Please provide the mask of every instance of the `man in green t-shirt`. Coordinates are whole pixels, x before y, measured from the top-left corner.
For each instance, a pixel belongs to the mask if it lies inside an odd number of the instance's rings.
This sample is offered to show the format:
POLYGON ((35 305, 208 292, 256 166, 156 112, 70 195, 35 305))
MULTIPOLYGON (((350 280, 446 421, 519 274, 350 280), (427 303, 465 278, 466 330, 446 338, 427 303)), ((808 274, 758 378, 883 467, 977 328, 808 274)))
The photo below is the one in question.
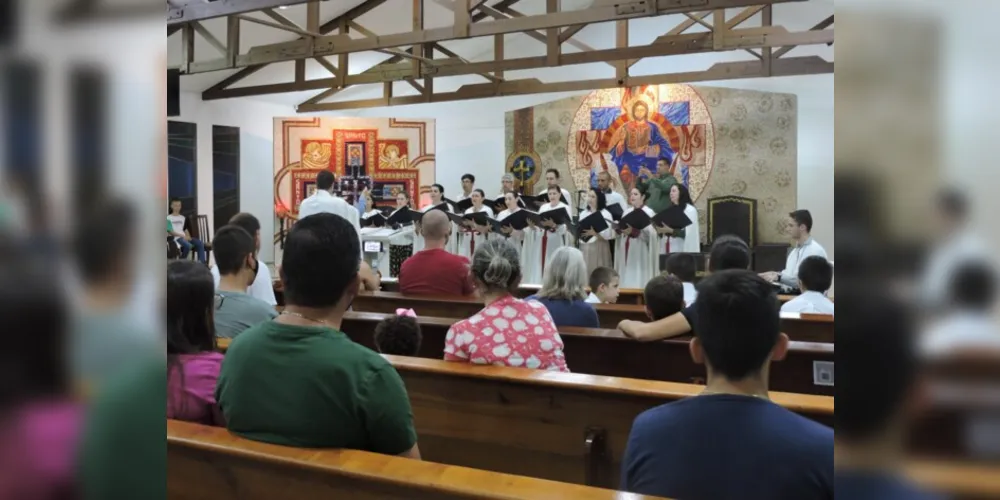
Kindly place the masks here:
POLYGON ((232 342, 223 363, 217 385, 216 398, 231 432, 248 439, 289 446, 312 448, 349 448, 420 459, 410 404, 403 382, 393 367, 378 354, 350 340, 340 329, 341 322, 359 287, 359 242, 354 227, 339 215, 320 213, 299 220, 287 235, 280 272, 284 288, 286 307, 278 318, 247 329, 232 342))
POLYGON ((672 186, 679 183, 677 179, 674 175, 666 159, 659 159, 657 166, 657 173, 655 177, 643 167, 642 172, 648 175, 648 180, 638 182, 639 191, 647 193, 647 198, 646 205, 650 207, 655 213, 659 213, 668 208, 672 205, 669 194, 672 186))

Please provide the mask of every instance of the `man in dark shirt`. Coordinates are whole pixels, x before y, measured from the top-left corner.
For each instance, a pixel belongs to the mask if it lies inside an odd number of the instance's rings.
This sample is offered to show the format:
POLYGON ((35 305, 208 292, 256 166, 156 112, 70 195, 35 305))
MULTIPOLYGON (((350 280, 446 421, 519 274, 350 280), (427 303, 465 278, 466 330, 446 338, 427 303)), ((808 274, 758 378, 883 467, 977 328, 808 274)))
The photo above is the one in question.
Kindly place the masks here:
MULTIPOLYGON (((697 308, 692 304, 686 307, 680 312, 661 318, 652 318, 656 320, 648 323, 631 320, 625 320, 619 323, 618 328, 627 336, 642 341, 651 341, 674 337, 691 333, 695 329, 697 314, 697 308)), ((726 235, 718 238, 714 241, 710 251, 706 266, 710 273, 726 270, 735 269, 746 270, 750 265, 750 251, 748 245, 741 239, 732 235, 726 235)))
POLYGON ((774 287, 748 270, 728 270, 712 274, 700 283, 698 299, 694 306, 699 318, 695 337, 691 343, 692 357, 696 363, 707 365, 707 388, 698 396, 663 405, 640 414, 633 424, 622 465, 622 489, 635 493, 687 499, 833 499, 833 430, 790 411, 769 400, 767 383, 770 361, 783 359, 788 345, 788 337, 779 331, 778 302, 774 287))
POLYGON ((446 214, 438 210, 431 210, 422 217, 422 230, 425 241, 425 249, 415 254, 404 261, 400 269, 399 278, 400 291, 405 294, 424 295, 471 295, 474 289, 469 272, 469 261, 464 257, 449 253, 445 249, 451 230, 451 224, 446 214))
POLYGON ((913 340, 915 330, 912 318, 902 305, 887 295, 868 288, 864 290, 848 290, 838 303, 852 313, 838 318, 837 348, 838 352, 837 410, 835 416, 837 462, 835 484, 838 497, 856 500, 921 500, 939 498, 920 490, 897 472, 897 466, 904 460, 903 451, 907 425, 912 418, 921 392, 918 361, 913 340))

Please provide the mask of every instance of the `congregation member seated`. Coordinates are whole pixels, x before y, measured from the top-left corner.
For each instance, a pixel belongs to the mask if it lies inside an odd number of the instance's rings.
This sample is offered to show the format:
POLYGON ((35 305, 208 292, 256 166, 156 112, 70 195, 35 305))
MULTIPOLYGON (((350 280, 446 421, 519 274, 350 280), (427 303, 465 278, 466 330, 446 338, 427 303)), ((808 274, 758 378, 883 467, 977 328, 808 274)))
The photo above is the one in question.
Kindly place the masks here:
POLYGON ((288 446, 307 448, 344 448, 420 458, 410 403, 401 378, 390 364, 378 354, 354 342, 340 330, 342 319, 358 290, 359 240, 351 223, 335 214, 319 213, 298 221, 287 234, 280 270, 286 305, 279 317, 246 330, 231 343, 223 362, 216 394, 229 431, 243 438, 288 446))
POLYGON ((407 356, 415 356, 419 351, 422 340, 421 330, 415 312, 411 309, 401 309, 396 309, 396 315, 383 320, 376 325, 374 333, 374 343, 378 351, 383 354, 407 356))
POLYGON ((707 385, 699 395, 663 405, 643 412, 634 421, 622 462, 622 490, 672 498, 697 499, 832 499, 834 494, 834 435, 833 430, 770 401, 767 393, 770 361, 784 359, 789 340, 779 329, 778 299, 773 286, 752 272, 745 270, 729 270, 715 273, 699 284, 700 297, 694 306, 698 311, 699 323, 690 349, 693 361, 706 366, 707 385))
MULTIPOLYGON (((642 341, 653 341, 688 334, 697 329, 698 310, 695 303, 687 306, 680 312, 652 322, 642 322, 630 320, 624 320, 617 327, 627 336, 642 341)), ((709 273, 719 272, 726 270, 745 270, 749 268, 751 260, 749 247, 741 238, 731 235, 726 235, 715 238, 706 263, 709 273)))
POLYGON ((820 256, 827 260, 827 254, 824 248, 812 237, 811 232, 813 225, 813 220, 811 214, 808 210, 797 210, 789 213, 788 226, 788 232, 795 244, 787 256, 785 269, 779 272, 766 272, 761 274, 767 281, 780 283, 784 289, 793 289, 798 285, 797 278, 800 263, 810 256, 820 256))
POLYGON ((101 202, 87 210, 74 226, 73 254, 80 281, 80 300, 74 313, 70 339, 70 360, 73 376, 91 386, 99 386, 108 378, 127 366, 138 356, 163 353, 162 334, 139 321, 143 315, 159 313, 163 308, 150 294, 160 300, 161 286, 147 292, 136 286, 135 241, 136 215, 127 202, 118 198, 101 202), (152 306, 140 302, 153 302, 152 306))
POLYGON ((899 472, 899 465, 905 458, 905 443, 910 425, 926 397, 926 385, 921 376, 914 336, 916 332, 914 319, 903 304, 887 294, 864 289, 840 295, 849 302, 845 307, 851 313, 838 319, 837 344, 838 351, 852 353, 838 359, 837 408, 834 417, 836 458, 835 471, 835 487, 837 498, 849 498, 853 500, 881 500, 885 499, 932 500, 940 497, 922 491, 899 472))
POLYGON ((597 267, 591 274, 589 280, 589 286, 591 291, 586 299, 586 303, 605 303, 612 304, 617 302, 620 293, 619 280, 619 275, 613 268, 607 267, 597 267))
POLYGON ((949 297, 946 309, 942 311, 942 317, 933 323, 923 337, 921 345, 924 354, 934 357, 957 352, 977 351, 985 349, 1000 352, 1000 335, 993 312, 996 305, 997 294, 995 269, 984 261, 969 260, 954 267, 955 273, 951 280, 949 297))
POLYGON ((674 276, 659 275, 646 284, 643 293, 646 313, 650 320, 656 321, 680 312, 685 307, 684 290, 682 282, 674 276))
POLYGON ((425 248, 403 262, 399 275, 399 289, 403 294, 424 295, 445 295, 464 296, 471 295, 474 290, 469 274, 469 259, 450 253, 446 249, 452 229, 452 225, 446 214, 439 210, 431 210, 422 217, 422 230, 425 248))
POLYGON ((64 290, 64 277, 48 258, 40 256, 26 245, 20 248, 11 241, 12 234, 4 232, 0 237, 0 321, 8 335, 8 340, 0 351, 0 366, 3 370, 3 395, 0 399, 0 415, 4 416, 0 430, 0 499, 52 499, 75 498, 78 464, 75 459, 84 425, 84 407, 75 401, 69 374, 64 364, 68 322, 68 302, 64 290))
POLYGON ((378 291, 381 287, 381 275, 379 271, 375 270, 366 262, 362 260, 359 265, 359 274, 360 280, 359 287, 359 291, 378 291))
POLYGON ((248 294, 248 287, 255 279, 260 263, 255 254, 254 240, 243 228, 233 225, 227 225, 219 229, 213 238, 216 266, 221 276, 217 286, 214 317, 215 333, 218 337, 233 338, 248 328, 265 321, 269 321, 277 316, 274 307, 248 294))
POLYGON ((180 246, 180 259, 186 259, 193 248, 196 253, 196 256, 199 262, 207 263, 206 253, 204 244, 199 238, 193 238, 187 225, 187 217, 181 214, 182 206, 182 201, 176 197, 170 199, 167 219, 171 224, 167 227, 172 230, 175 241, 180 246))
POLYGON ((167 269, 167 354, 168 364, 166 417, 210 425, 225 425, 216 404, 215 392, 223 356, 216 349, 215 333, 212 319, 213 297, 214 293, 211 275, 205 266, 189 261, 180 260, 169 263, 167 269))
POLYGON ((787 312, 834 315, 834 303, 826 295, 833 282, 833 268, 824 256, 812 256, 803 260, 798 270, 798 286, 802 293, 796 297, 782 305, 781 312, 787 312))
POLYGON ((472 317, 454 323, 446 335, 444 357, 445 361, 460 361, 480 365, 494 365, 569 372, 563 352, 564 344, 547 309, 540 302, 517 299, 516 294, 522 275, 517 247, 507 239, 488 241, 477 248, 473 256, 471 272, 485 307, 472 317))
POLYGON ((592 305, 585 301, 586 295, 585 286, 587 277, 585 260, 581 251, 573 247, 562 247, 555 251, 545 270, 542 286, 538 293, 527 298, 542 303, 550 313, 556 326, 566 326, 596 328, 600 327, 598 316, 592 305))
MULTIPOLYGON (((253 237, 254 245, 254 254, 258 256, 256 268, 257 272, 252 284, 247 288, 246 293, 272 306, 278 305, 274 292, 272 276, 268 266, 259 258, 261 241, 260 234, 261 226, 259 220, 251 214, 246 212, 236 214, 228 221, 228 225, 234 225, 242 228, 253 237)), ((218 289, 220 281, 220 275, 217 265, 211 269, 216 288, 218 289)))
POLYGON ((697 262, 695 255, 690 253, 671 253, 666 261, 666 273, 677 278, 682 282, 684 291, 684 300, 687 305, 693 305, 697 298, 697 291, 694 282, 696 276, 697 262))

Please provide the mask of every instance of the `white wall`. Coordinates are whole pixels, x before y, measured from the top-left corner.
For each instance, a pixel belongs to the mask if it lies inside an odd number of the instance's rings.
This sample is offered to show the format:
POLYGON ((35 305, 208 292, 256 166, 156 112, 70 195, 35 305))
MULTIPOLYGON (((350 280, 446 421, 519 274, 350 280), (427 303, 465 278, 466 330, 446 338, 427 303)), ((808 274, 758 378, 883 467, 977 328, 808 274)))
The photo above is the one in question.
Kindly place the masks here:
POLYGON ((571 96, 575 93, 559 93, 498 98, 403 106, 372 108, 340 112, 316 113, 331 116, 366 117, 420 118, 435 119, 437 142, 435 146, 436 156, 436 182, 445 187, 446 197, 461 192, 461 176, 467 172, 477 177, 477 187, 483 188, 489 197, 499 192, 506 158, 504 128, 505 130, 505 112, 571 96))
POLYGON ((213 231, 220 226, 214 221, 213 182, 212 125, 236 126, 240 128, 240 211, 253 213, 260 221, 262 240, 260 258, 266 262, 273 261, 273 247, 268 237, 274 233, 273 198, 273 117, 294 115, 294 109, 288 106, 245 99, 202 101, 199 93, 181 92, 181 115, 170 120, 197 123, 197 195, 199 212, 208 216, 209 224, 213 231))

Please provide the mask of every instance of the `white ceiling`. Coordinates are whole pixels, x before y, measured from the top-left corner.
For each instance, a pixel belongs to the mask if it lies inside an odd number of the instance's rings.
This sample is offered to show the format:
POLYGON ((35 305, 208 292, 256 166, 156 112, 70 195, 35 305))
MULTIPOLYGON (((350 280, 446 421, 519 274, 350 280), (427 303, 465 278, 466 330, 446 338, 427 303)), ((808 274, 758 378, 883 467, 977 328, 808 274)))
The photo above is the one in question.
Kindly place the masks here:
MULTIPOLYGON (((631 75, 641 75, 706 69, 714 63, 749 59, 749 53, 729 52, 644 59, 630 70, 631 75)), ((779 4, 773 7, 773 22, 792 31, 807 30, 834 12, 834 0, 812 0, 805 2, 779 4)), ((411 0, 390 0, 356 20, 359 24, 378 34, 408 32, 411 28, 411 0)), ((602 63, 506 72, 506 78, 536 78, 547 82, 614 77, 613 67, 602 63)), ((683 20, 684 15, 630 20, 630 43, 634 45, 648 44, 683 20)), ((298 34, 244 21, 241 25, 241 52, 253 46, 296 40, 298 34)), ((493 41, 490 37, 443 42, 444 46, 470 61, 488 61, 493 59, 493 41)), ((294 62, 283 62, 270 65, 237 83, 234 87, 290 82, 294 79, 294 62)), ((613 48, 615 38, 614 22, 587 25, 573 39, 598 49, 613 48)), ((539 56, 545 53, 545 44, 522 34, 508 34, 505 39, 505 54, 509 57, 539 56)), ((448 7, 452 0, 424 0, 425 26, 430 29, 451 26, 454 14, 448 7)), ((182 76, 181 91, 201 92, 234 73, 236 69, 182 76)), ((349 74, 361 73, 391 56, 375 52, 351 53, 349 60, 349 74)), ((328 21, 361 4, 365 0, 339 0, 321 2, 321 21, 328 21)), ((382 84, 351 87, 330 100, 349 100, 382 97, 382 84)), ((321 91, 311 91, 255 96, 250 99, 294 106, 321 91)), ((465 84, 486 82, 476 74, 435 79, 435 91, 452 91, 465 84)), ((207 42, 196 34, 195 61, 211 60, 222 56, 207 42)), ((817 55, 833 61, 833 48, 821 45, 796 48, 788 56, 817 55)), ((719 82, 715 85, 775 90, 767 81, 788 79, 757 79, 745 81, 719 82)), ((168 39, 168 65, 179 65, 181 61, 181 36, 179 32, 168 39)), ((276 10, 301 26, 306 25, 306 9, 303 4, 276 10)), ((526 14, 544 13, 544 1, 526 0, 513 5, 513 9, 526 14)), ((226 19, 204 20, 203 25, 220 40, 226 40, 226 19)), ((306 62, 307 79, 327 78, 332 75, 313 59, 306 62)), ((590 6, 594 0, 562 0, 562 10, 575 10, 590 6)), ((394 96, 415 95, 417 91, 404 82, 394 84, 394 96)), ((744 27, 760 26, 760 14, 745 22, 744 27)), ((562 46, 564 53, 577 52, 581 49, 567 43, 562 46)), ((249 15, 256 18, 271 20, 258 12, 249 15)), ((697 25, 688 32, 706 31, 704 27, 697 25)), ((726 16, 735 16, 742 9, 731 9, 726 16)), ((500 0, 487 0, 490 6, 500 0)))

